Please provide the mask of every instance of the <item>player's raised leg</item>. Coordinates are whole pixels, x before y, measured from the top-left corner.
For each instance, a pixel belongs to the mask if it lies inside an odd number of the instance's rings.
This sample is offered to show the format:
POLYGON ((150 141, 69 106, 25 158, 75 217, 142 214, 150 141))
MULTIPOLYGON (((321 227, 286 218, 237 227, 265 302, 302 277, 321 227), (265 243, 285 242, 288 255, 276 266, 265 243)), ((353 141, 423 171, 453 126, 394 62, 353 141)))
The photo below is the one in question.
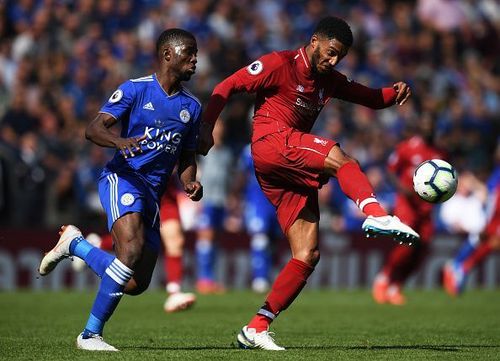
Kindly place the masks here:
POLYGON ((59 241, 53 249, 45 255, 41 262, 39 269, 40 274, 44 276, 50 273, 62 259, 74 256, 78 257, 87 263, 92 270, 102 279, 98 295, 96 299, 97 307, 93 307, 89 320, 85 329, 77 338, 77 347, 81 349, 100 351, 117 351, 117 349, 105 342, 102 337, 102 330, 105 322, 112 313, 122 295, 123 287, 128 281, 132 275, 133 271, 121 263, 118 259, 94 246, 83 238, 82 234, 78 228, 72 225, 61 227, 59 241))
POLYGON ((375 235, 379 234, 392 236, 396 240, 403 243, 412 243, 419 239, 419 235, 410 227, 400 221, 397 217, 388 215, 378 202, 374 193, 373 188, 355 160, 347 155, 338 145, 334 145, 330 150, 325 160, 325 170, 329 175, 337 177, 341 188, 345 195, 355 202, 361 211, 367 215, 367 219, 363 222, 362 229, 369 235, 375 235))

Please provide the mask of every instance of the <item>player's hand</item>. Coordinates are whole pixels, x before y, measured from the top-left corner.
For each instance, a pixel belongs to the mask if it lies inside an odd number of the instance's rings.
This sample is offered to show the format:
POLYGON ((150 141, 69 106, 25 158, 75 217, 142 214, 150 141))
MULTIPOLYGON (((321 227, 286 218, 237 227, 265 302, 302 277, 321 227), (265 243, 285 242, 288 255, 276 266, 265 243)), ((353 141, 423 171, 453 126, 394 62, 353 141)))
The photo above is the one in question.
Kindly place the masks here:
POLYGON ((122 154, 126 158, 130 157, 134 157, 136 153, 143 153, 139 143, 147 138, 146 134, 142 135, 144 136, 137 137, 123 138, 119 138, 116 142, 116 147, 122 154))
POLYGON ((396 104, 401 105, 402 105, 407 101, 411 94, 411 90, 409 86, 405 83, 401 81, 394 84, 393 83, 393 88, 396 92, 397 93, 396 100, 396 104))
POLYGON ((198 201, 202 198, 203 194, 203 187, 200 182, 196 181, 191 182, 187 183, 184 186, 184 190, 189 198, 193 201, 198 201))
POLYGON ((209 124, 205 122, 202 122, 200 126, 197 151, 198 154, 207 155, 208 151, 211 149, 214 144, 214 139, 212 134, 213 128, 214 126, 209 124))

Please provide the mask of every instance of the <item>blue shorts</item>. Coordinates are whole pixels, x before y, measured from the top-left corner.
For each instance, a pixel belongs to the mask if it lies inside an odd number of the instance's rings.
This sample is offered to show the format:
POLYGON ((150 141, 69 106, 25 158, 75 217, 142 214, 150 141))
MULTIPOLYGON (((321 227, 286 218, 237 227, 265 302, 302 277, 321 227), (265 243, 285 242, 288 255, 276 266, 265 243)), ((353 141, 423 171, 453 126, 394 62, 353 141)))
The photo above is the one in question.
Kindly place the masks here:
POLYGON ((159 219, 159 204, 150 188, 140 179, 135 175, 127 173, 118 174, 104 171, 101 175, 98 185, 99 194, 101 203, 107 215, 107 221, 108 229, 110 232, 115 221, 127 213, 141 213, 143 217, 145 230, 145 244, 155 251, 159 251, 161 243, 159 228, 160 224, 159 219))
POLYGON ((271 203, 264 199, 265 202, 251 202, 247 201, 245 205, 244 219, 246 228, 249 234, 253 235, 258 233, 273 234, 277 232, 279 228, 279 225, 277 221, 276 211, 274 207, 271 203))
POLYGON ((219 206, 213 205, 209 203, 204 203, 198 218, 198 229, 201 230, 206 229, 210 229, 208 228, 219 230, 223 228, 223 225, 226 214, 225 207, 223 206, 219 206))

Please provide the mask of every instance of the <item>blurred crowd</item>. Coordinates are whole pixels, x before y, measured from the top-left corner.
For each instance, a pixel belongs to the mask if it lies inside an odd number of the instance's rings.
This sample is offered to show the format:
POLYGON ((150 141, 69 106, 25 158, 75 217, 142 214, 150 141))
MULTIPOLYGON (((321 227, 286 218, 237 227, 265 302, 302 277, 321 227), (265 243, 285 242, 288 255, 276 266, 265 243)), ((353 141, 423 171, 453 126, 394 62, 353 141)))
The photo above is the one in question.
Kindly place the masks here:
MULTIPOLYGON (((500 3, 494 0, 419 0, 415 1, 351 0, 194 0, 190 1, 174 0, 0 0, 0 223, 9 226, 35 226, 50 227, 68 222, 95 227, 104 225, 96 187, 97 176, 113 150, 98 147, 85 140, 84 131, 87 123, 95 117, 101 106, 121 82, 155 72, 155 41, 164 28, 182 27, 196 34, 199 46, 197 73, 186 86, 205 103, 216 83, 266 52, 297 48, 307 43, 318 20, 327 14, 343 17, 350 23, 354 33, 354 45, 338 69, 353 79, 373 87, 387 86, 400 79, 411 85, 413 93, 411 101, 404 105, 378 111, 336 101, 325 108, 313 131, 340 142, 347 152, 357 158, 368 173, 382 201, 390 208, 395 194, 385 175, 385 163, 390 153, 420 119, 430 116, 436 123, 436 137, 439 145, 449 153, 451 163, 461 172, 471 172, 480 180, 486 180, 495 165, 495 150, 500 140, 500 3)), ((237 96, 222 114, 225 130, 222 143, 230 150, 235 166, 239 154, 250 139, 252 96, 237 96)), ((350 215, 356 208, 338 197, 334 181, 322 191, 321 200, 325 216, 324 227, 340 231, 350 229, 350 215)), ((231 221, 227 226, 237 230, 241 205, 230 189, 226 199, 231 221)))

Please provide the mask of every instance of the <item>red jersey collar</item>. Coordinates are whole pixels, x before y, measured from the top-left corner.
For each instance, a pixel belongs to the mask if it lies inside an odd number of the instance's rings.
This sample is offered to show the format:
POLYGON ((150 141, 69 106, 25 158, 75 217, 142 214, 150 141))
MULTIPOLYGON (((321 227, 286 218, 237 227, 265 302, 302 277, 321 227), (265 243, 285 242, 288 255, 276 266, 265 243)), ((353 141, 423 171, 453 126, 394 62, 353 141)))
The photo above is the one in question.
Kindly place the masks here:
POLYGON ((306 53, 305 46, 298 49, 298 54, 297 58, 298 62, 301 66, 300 67, 304 75, 308 77, 312 76, 312 68, 306 53))

